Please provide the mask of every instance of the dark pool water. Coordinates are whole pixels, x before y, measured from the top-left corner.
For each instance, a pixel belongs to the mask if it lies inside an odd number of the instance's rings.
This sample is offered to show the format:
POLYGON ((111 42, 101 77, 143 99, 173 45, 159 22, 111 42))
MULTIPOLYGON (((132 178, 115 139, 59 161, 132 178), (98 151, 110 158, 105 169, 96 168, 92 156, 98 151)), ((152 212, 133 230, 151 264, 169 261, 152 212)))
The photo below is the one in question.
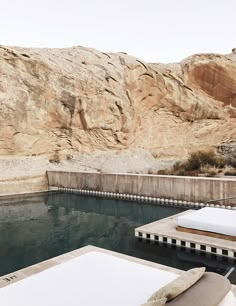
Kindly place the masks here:
MULTIPOLYGON (((181 212, 183 209, 175 207, 166 207, 150 204, 144 204, 119 200, 95 198, 73 194, 56 192, 27 196, 4 198, 0 199, 0 276, 39 262, 87 245, 93 245, 126 254, 185 270, 193 267, 205 265, 208 270, 224 274, 232 267, 236 267, 235 262, 221 257, 214 257, 205 254, 195 253, 191 251, 160 244, 156 244, 134 238, 134 229, 138 226, 170 216, 181 212)), ((230 277, 231 281, 236 283, 236 273, 233 272, 230 277)))

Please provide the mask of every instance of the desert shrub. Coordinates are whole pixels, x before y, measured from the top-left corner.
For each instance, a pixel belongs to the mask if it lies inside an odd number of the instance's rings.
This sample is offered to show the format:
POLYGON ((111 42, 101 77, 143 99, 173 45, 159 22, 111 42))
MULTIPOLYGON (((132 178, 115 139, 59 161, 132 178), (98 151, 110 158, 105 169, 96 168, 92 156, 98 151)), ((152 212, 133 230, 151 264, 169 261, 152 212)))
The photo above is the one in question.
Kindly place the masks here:
POLYGON ((221 171, 215 166, 205 165, 203 166, 201 166, 200 171, 200 173, 206 174, 208 176, 213 176, 217 174, 217 173, 221 171))
POLYGON ((230 171, 226 171, 225 174, 227 176, 236 176, 236 170, 228 170, 230 171))
POLYGON ((216 155, 216 160, 217 164, 215 166, 218 168, 224 168, 226 164, 226 161, 224 157, 217 157, 216 155))
POLYGON ((219 160, 219 159, 214 152, 214 151, 210 150, 212 151, 199 151, 191 153, 190 157, 188 159, 184 165, 185 169, 191 171, 198 170, 202 167, 207 165, 211 166, 215 166, 218 167, 222 161, 223 160, 219 160))
POLYGON ((167 169, 162 169, 158 170, 157 174, 162 175, 171 175, 172 174, 171 170, 167 169))
POLYGON ((175 170, 173 174, 179 176, 191 176, 191 173, 190 173, 184 169, 180 169, 176 171, 175 170))
POLYGON ((173 171, 178 171, 183 169, 184 167, 185 169, 184 165, 185 164, 179 161, 177 161, 173 166, 173 171))
POLYGON ((60 163, 60 157, 58 153, 59 152, 55 152, 51 158, 49 160, 50 163, 58 163, 56 164, 60 163))
POLYGON ((218 169, 215 167, 207 166, 209 167, 205 167, 201 168, 201 172, 203 173, 208 177, 214 177, 217 173, 218 175, 218 169))
POLYGON ((72 160, 73 159, 73 155, 69 154, 67 154, 66 157, 67 160, 72 160))
POLYGON ((226 160, 226 164, 236 169, 236 157, 233 157, 229 158, 226 160))
POLYGON ((185 162, 177 161, 173 166, 171 169, 162 169, 158 171, 159 176, 160 175, 166 175, 189 176, 197 176, 200 174, 211 177, 211 176, 215 176, 219 171, 220 168, 224 168, 226 164, 226 162, 224 158, 220 157, 217 156, 213 150, 208 150, 210 151, 201 151, 193 152, 185 162))

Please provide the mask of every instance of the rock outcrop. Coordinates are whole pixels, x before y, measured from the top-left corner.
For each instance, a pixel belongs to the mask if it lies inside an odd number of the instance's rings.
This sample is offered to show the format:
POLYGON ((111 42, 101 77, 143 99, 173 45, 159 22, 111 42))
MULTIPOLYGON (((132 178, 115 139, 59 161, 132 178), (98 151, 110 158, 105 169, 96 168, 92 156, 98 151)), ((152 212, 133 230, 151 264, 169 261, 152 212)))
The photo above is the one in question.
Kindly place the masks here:
POLYGON ((111 54, 81 47, 76 47, 65 49, 30 49, 0 46, 0 155, 51 155, 56 152, 63 155, 102 150, 143 149, 148 151, 158 158, 184 158, 192 150, 236 142, 236 52, 228 55, 210 54, 201 54, 192 56, 179 63, 166 65, 147 63, 123 53, 111 54))

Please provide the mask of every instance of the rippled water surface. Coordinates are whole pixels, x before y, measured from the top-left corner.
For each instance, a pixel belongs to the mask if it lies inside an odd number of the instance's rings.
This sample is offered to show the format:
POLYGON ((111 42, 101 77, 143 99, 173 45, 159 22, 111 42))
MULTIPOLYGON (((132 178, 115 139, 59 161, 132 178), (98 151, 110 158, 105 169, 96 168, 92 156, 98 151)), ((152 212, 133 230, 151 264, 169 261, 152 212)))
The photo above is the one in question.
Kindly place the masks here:
MULTIPOLYGON (((147 242, 134 238, 134 229, 138 226, 170 216, 181 212, 184 209, 173 207, 166 207, 150 204, 144 204, 118 200, 95 198, 66 193, 45 193, 43 194, 0 199, 0 276, 36 263, 87 245, 92 245, 108 249, 141 258, 182 269, 186 269, 197 266, 206 266, 208 270, 224 274, 232 267, 236 267, 235 263, 227 259, 203 254, 197 254, 189 250, 177 249, 169 246, 147 242)), ((231 281, 236 283, 236 273, 233 272, 230 277, 231 281)))

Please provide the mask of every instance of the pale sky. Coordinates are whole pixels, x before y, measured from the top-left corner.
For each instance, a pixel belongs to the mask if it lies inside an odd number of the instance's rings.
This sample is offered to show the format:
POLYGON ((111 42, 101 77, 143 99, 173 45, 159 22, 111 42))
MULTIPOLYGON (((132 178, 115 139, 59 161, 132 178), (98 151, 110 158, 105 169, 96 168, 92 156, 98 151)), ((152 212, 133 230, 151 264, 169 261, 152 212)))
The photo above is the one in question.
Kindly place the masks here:
POLYGON ((122 51, 140 58, 148 62, 173 62, 178 61, 192 54, 201 52, 230 53, 231 49, 236 47, 236 0, 111 0, 0 0, 0 44, 14 46, 41 47, 69 47, 79 45, 86 47, 92 47, 101 51, 114 52, 122 51))

